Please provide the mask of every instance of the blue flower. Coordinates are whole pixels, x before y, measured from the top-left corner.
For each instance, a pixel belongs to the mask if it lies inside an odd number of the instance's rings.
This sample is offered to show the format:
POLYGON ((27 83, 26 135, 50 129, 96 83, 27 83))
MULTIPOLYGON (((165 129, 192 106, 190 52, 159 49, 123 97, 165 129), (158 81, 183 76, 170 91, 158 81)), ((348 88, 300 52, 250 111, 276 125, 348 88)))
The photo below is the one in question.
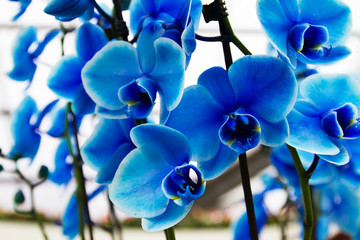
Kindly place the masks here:
POLYGON ((93 57, 85 66, 82 72, 82 77, 85 90, 98 106, 97 112, 101 113, 105 111, 105 116, 115 118, 124 118, 128 117, 141 118, 146 118, 150 113, 154 105, 157 91, 161 98, 161 103, 164 110, 169 111, 173 110, 179 103, 183 92, 185 61, 183 50, 176 43, 169 39, 161 38, 155 41, 155 48, 151 49, 143 48, 139 45, 137 49, 127 42, 121 41, 110 42, 93 57))
POLYGON ((291 133, 287 143, 295 148, 316 154, 326 161, 339 165, 346 164, 349 160, 349 155, 342 143, 342 139, 354 139, 360 136, 358 117, 358 112, 360 108, 360 83, 346 75, 335 75, 315 74, 302 81, 300 88, 302 99, 297 100, 294 110, 288 115, 288 119, 291 133))
POLYGON ((45 8, 44 11, 46 13, 53 16, 58 20, 63 21, 70 21, 78 17, 83 16, 87 19, 85 20, 91 19, 94 13, 94 7, 90 0, 51 0, 45 8))
POLYGON ((72 170, 73 168, 72 163, 67 162, 67 159, 70 155, 66 141, 63 139, 60 143, 56 152, 55 159, 55 169, 51 172, 49 176, 49 180, 59 185, 66 184, 71 180, 72 176, 72 170))
POLYGON ((123 119, 119 120, 115 119, 101 119, 92 134, 83 145, 81 151, 82 158, 85 163, 96 171, 97 171, 96 182, 103 184, 110 184, 119 165, 126 155, 135 148, 130 138, 130 130, 135 126, 134 119, 123 119))
POLYGON ((213 67, 202 73, 198 80, 198 85, 187 88, 180 104, 170 115, 166 124, 180 131, 186 135, 192 145, 194 158, 198 163, 206 179, 215 178, 232 165, 238 155, 245 152, 261 143, 268 146, 277 146, 283 144, 287 138, 289 133, 286 117, 294 105, 297 91, 297 84, 292 71, 284 62, 276 58, 265 56, 246 56, 233 63, 227 71, 219 67, 213 67))
POLYGON ((19 11, 12 19, 12 21, 15 21, 24 14, 30 4, 32 0, 9 0, 12 1, 18 2, 20 3, 20 7, 19 11))
POLYGON ((132 0, 130 7, 130 28, 134 34, 140 33, 138 42, 146 48, 151 48, 151 46, 156 39, 160 37, 166 37, 173 40, 183 47, 187 57, 187 62, 189 61, 190 57, 196 46, 195 36, 195 32, 198 27, 202 10, 202 4, 200 0, 185 0, 171 1, 167 0, 159 1, 150 1, 132 0))
POLYGON ((351 12, 348 6, 338 0, 318 0, 315 2, 312 0, 289 0, 285 1, 277 0, 258 0, 257 5, 257 13, 261 23, 271 42, 279 52, 281 56, 291 63, 295 68, 297 59, 305 63, 315 64, 322 63, 328 63, 345 57, 350 54, 350 50, 344 46, 341 45, 349 34, 351 29, 351 12))
POLYGON ((38 110, 35 101, 30 96, 26 96, 22 102, 13 114, 11 121, 11 133, 14 140, 14 144, 11 149, 8 155, 9 158, 17 158, 17 157, 33 159, 37 153, 40 143, 41 136, 35 131, 36 127, 32 121, 32 119, 38 112, 38 110))
POLYGON ((11 120, 11 134, 13 138, 14 143, 8 155, 8 157, 12 159, 23 158, 30 158, 32 162, 38 150, 40 144, 41 136, 37 131, 44 117, 55 105, 58 101, 54 101, 50 103, 41 111, 38 110, 36 103, 31 96, 26 96, 18 107, 12 115, 11 120))
MULTIPOLYGON (((70 199, 62 217, 62 230, 64 235, 69 237, 70 239, 74 239, 79 233, 79 223, 78 206, 77 197, 73 194, 70 199)), ((106 188, 105 186, 101 186, 97 188, 94 191, 88 195, 88 201, 90 201, 95 197, 105 190, 106 188)), ((85 216, 83 216, 85 224, 87 220, 85 216)))
POLYGON ((53 68, 48 81, 48 85, 51 90, 61 97, 70 100, 72 103, 72 108, 76 116, 83 115, 94 112, 95 104, 85 91, 81 77, 81 70, 85 65, 100 49, 106 45, 107 41, 105 34, 101 28, 91 23, 84 23, 78 30, 76 36, 76 46, 77 56, 69 56, 65 57, 53 68))
POLYGON ((13 60, 14 66, 12 70, 7 75, 14 80, 19 81, 25 81, 27 80, 31 83, 37 67, 34 60, 40 56, 46 46, 59 32, 59 30, 54 30, 49 32, 41 42, 37 41, 36 31, 35 27, 30 26, 22 30, 18 36, 12 50, 13 60), (37 47, 32 51, 29 50, 34 43, 37 47))
POLYGON ((184 135, 173 129, 161 125, 149 124, 143 124, 132 129, 130 135, 133 142, 137 147, 127 155, 120 165, 110 186, 110 198, 117 208, 127 214, 133 217, 142 218, 142 226, 145 231, 158 231, 166 229, 174 225, 184 218, 190 210, 194 200, 200 197, 205 192, 205 183, 201 173, 194 165, 189 164, 191 157, 191 152, 190 145, 184 135))

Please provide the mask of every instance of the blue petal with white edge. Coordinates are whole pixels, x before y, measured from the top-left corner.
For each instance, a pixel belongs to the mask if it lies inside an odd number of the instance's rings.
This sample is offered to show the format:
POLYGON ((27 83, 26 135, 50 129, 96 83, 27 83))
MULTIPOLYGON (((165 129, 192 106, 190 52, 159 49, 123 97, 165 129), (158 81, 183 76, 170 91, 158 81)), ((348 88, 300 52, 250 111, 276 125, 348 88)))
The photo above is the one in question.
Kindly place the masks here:
POLYGON ((320 0, 316 1, 308 0, 303 0, 299 2, 299 10, 300 12, 298 22, 307 22, 314 25, 320 25, 326 27, 329 33, 329 41, 331 45, 336 46, 343 42, 350 32, 351 28, 351 10, 346 4, 341 1, 335 0, 320 0))
POLYGON ((168 164, 173 167, 182 165, 184 163, 189 163, 191 156, 191 150, 190 145, 188 141, 184 135, 178 131, 169 127, 153 124, 142 124, 132 129, 130 133, 131 138, 133 142, 137 147, 148 146, 153 148, 160 152, 163 157, 168 164))
POLYGON ((127 155, 120 165, 109 188, 110 199, 119 210, 133 217, 145 217, 150 218, 158 216, 166 211, 169 201, 169 200, 164 194, 161 185, 164 178, 172 169, 172 168, 160 153, 154 148, 146 146, 142 146, 142 147, 135 149, 127 155))
POLYGON ((95 103, 103 107, 113 110, 119 109, 123 105, 118 98, 118 91, 120 87, 130 82, 140 76, 141 74, 136 50, 130 43, 122 41, 116 41, 108 44, 98 52, 95 55, 85 66, 82 71, 83 84, 85 89, 89 96, 93 99, 95 103))
POLYGON ((167 125, 185 134, 189 141, 192 147, 192 154, 195 159, 209 159, 215 156, 218 151, 220 143, 218 135, 218 131, 225 120, 223 119, 224 114, 228 114, 221 106, 217 104, 206 89, 202 85, 189 86, 186 90, 179 106, 175 110, 171 112, 166 124, 167 125))
POLYGON ((343 74, 314 74, 302 81, 300 88, 300 92, 303 97, 311 100, 316 106, 320 114, 322 114, 332 109, 338 108, 346 103, 351 103, 355 105, 357 109, 360 109, 360 83, 354 79, 347 75, 343 74))
POLYGON ((177 45, 174 41, 165 38, 161 38, 157 40, 156 39, 155 44, 156 63, 153 71, 149 75, 153 80, 158 89, 158 91, 168 110, 170 111, 174 109, 179 103, 181 99, 183 92, 184 85, 185 63, 185 55, 181 47, 177 45))
POLYGON ((198 166, 201 171, 203 174, 205 180, 210 180, 214 179, 224 173, 235 161, 237 159, 238 153, 232 150, 227 146, 221 143, 220 144, 217 154, 212 158, 208 160, 204 161, 198 161, 198 166))
POLYGON ((332 155, 339 154, 340 150, 337 145, 333 142, 322 128, 320 118, 312 118, 301 114, 294 109, 287 117, 290 129, 290 135, 286 143, 298 149, 314 153, 315 154, 321 154, 332 155))
POLYGON ((76 50, 78 55, 84 62, 85 63, 91 59, 95 54, 97 52, 103 47, 107 44, 107 40, 106 36, 104 32, 100 27, 89 22, 85 22, 77 31, 76 38, 76 50))
POLYGON ((95 170, 99 170, 104 165, 107 160, 111 158, 120 146, 124 143, 131 143, 129 133, 130 135, 130 130, 134 125, 133 119, 116 120, 110 119, 102 119, 96 126, 94 131, 86 141, 83 145, 81 149, 81 154, 85 163, 95 170))
MULTIPOLYGON (((276 0, 257 0, 257 14, 260 21, 265 31, 273 45, 279 50, 286 55, 288 54, 287 47, 288 33, 290 28, 293 26, 293 22, 290 20, 288 18, 284 12, 282 7, 280 1, 276 0)), ((288 13, 288 11, 285 12, 288 13)))
POLYGON ((348 163, 350 158, 349 155, 349 154, 345 147, 338 141, 334 140, 334 142, 340 150, 340 152, 334 155, 320 154, 318 154, 319 157, 324 160, 330 163, 337 165, 344 165, 348 163))
POLYGON ((55 65, 50 74, 48 81, 48 87, 55 93, 59 96, 70 100, 74 99, 79 87, 82 83, 81 76, 81 70, 84 65, 78 57, 74 56, 66 56, 61 59, 60 62, 55 65))
POLYGON ((229 80, 228 76, 228 72, 224 69, 220 67, 213 67, 203 72, 199 77, 198 83, 206 88, 212 96, 217 103, 223 106, 228 109, 234 108, 235 100, 235 95, 229 80))
POLYGON ((297 83, 293 72, 287 64, 278 58, 266 56, 246 56, 234 62, 228 70, 230 82, 234 90, 236 106, 242 107, 256 114, 270 122, 278 122, 284 119, 294 106, 297 93, 297 83))
POLYGON ((156 217, 152 218, 143 218, 142 221, 142 228, 146 231, 151 232, 155 232, 163 230, 171 227, 175 225, 183 219, 188 213, 191 209, 193 202, 189 203, 188 205, 184 206, 183 207, 176 204, 172 201, 170 201, 164 213, 156 217))

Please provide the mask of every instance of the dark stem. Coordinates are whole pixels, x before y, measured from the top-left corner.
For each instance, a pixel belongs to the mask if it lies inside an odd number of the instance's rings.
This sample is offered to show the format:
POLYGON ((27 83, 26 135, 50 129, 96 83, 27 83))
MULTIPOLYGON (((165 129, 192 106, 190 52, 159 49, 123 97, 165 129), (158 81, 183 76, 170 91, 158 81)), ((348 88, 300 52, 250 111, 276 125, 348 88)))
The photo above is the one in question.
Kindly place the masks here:
POLYGON ((116 216, 115 211, 115 210, 114 206, 109 197, 109 193, 107 190, 107 197, 109 205, 110 216, 110 220, 111 230, 113 237, 114 240, 114 227, 118 235, 120 240, 124 239, 123 238, 122 233, 122 227, 116 216))
MULTIPOLYGON (((317 239, 316 233, 317 221, 317 216, 316 201, 316 197, 315 193, 316 193, 312 187, 310 187, 311 197, 312 202, 313 218, 314 218, 313 221, 314 221, 313 228, 314 230, 312 232, 312 238, 310 239, 315 240, 317 239)), ((317 156, 316 154, 315 156, 317 156)))
POLYGON ((121 4, 120 0, 113 0, 114 8, 114 13, 116 20, 112 25, 115 33, 115 37, 119 39, 120 40, 128 41, 128 37, 129 33, 128 29, 122 15, 122 11, 121 4))
POLYGON ((91 1, 93 5, 103 18, 104 17, 109 23, 113 23, 114 21, 114 19, 110 16, 97 4, 96 0, 91 0, 91 1))
POLYGON ((303 199, 303 203, 305 211, 305 215, 303 221, 304 227, 304 231, 303 240, 311 240, 312 233, 314 221, 311 196, 310 187, 308 180, 309 180, 306 174, 306 172, 302 164, 298 154, 295 148, 294 148, 289 145, 287 145, 288 148, 293 160, 296 169, 299 177, 302 194, 303 199))
POLYGON ((220 36, 210 37, 204 36, 197 34, 195 34, 195 38, 198 40, 208 42, 220 42, 224 40, 225 39, 224 36, 220 36))
POLYGON ((166 240, 176 240, 175 235, 175 233, 173 227, 171 227, 169 228, 164 230, 166 238, 166 240))
POLYGON ((134 121, 136 126, 147 123, 147 119, 146 118, 140 119, 134 118, 134 121))
POLYGON ((240 170, 243 188, 244 192, 245 200, 249 229, 251 240, 257 240, 258 238, 258 234, 256 220, 254 207, 253 203, 253 199, 250 182, 250 177, 248 168, 246 152, 242 154, 240 154, 238 158, 240 166, 240 170))
POLYGON ((319 159, 319 156, 315 154, 313 160, 311 164, 305 172, 307 178, 310 179, 310 178, 315 171, 318 165, 320 157, 319 159))

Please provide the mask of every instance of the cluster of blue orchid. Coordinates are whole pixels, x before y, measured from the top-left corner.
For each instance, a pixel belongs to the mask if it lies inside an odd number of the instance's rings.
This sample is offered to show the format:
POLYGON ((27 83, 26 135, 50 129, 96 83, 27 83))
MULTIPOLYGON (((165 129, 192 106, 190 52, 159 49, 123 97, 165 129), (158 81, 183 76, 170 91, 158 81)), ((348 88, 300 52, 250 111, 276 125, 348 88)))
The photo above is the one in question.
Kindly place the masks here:
MULTIPOLYGON (((236 223, 234 239, 257 239, 252 232, 259 232, 270 216, 264 202, 264 194, 281 187, 288 191, 290 201, 299 211, 299 220, 304 222, 303 239, 310 239, 314 220, 307 191, 311 189, 310 203, 316 210, 316 239, 328 239, 331 225, 337 225, 340 231, 356 239, 360 239, 360 212, 359 183, 360 179, 359 148, 360 126, 358 112, 360 108, 360 81, 344 73, 334 74, 319 73, 313 68, 318 64, 330 64, 350 55, 350 49, 343 45, 351 30, 351 12, 348 6, 339 0, 257 0, 257 15, 273 48, 271 54, 253 56, 232 32, 223 0, 218 0, 203 6, 201 0, 170 0, 132 1, 114 0, 113 15, 92 0, 51 0, 43 11, 62 22, 81 18, 81 25, 77 27, 75 41, 76 55, 63 55, 48 77, 48 86, 59 98, 68 101, 67 105, 58 100, 51 102, 40 111, 31 96, 27 95, 12 116, 11 130, 14 143, 9 153, 1 155, 15 161, 25 158, 35 159, 43 133, 62 139, 56 153, 54 170, 50 172, 49 179, 58 184, 67 184, 73 177, 80 178, 78 190, 71 199, 63 217, 64 234, 72 238, 83 231, 84 222, 92 225, 84 204, 108 187, 110 200, 118 210, 130 216, 142 219, 142 228, 147 231, 168 231, 190 212, 194 201, 204 194, 206 181, 219 177, 238 159, 246 162, 246 152, 260 145, 274 148, 271 155, 271 163, 277 170, 278 176, 265 178, 266 189, 254 196, 256 223, 247 213, 236 223), (196 39, 223 42, 226 68, 215 66, 203 72, 195 84, 184 89, 186 68, 191 62, 191 55, 196 53, 196 39), (83 118, 90 115, 96 117, 99 121, 90 137, 80 146, 76 136, 83 118), (202 12, 206 21, 219 21, 221 37, 204 37, 196 34, 202 12), (82 162, 96 171, 96 182, 102 185, 87 196, 81 168, 82 162), (246 55, 233 62, 226 49, 232 41, 246 55), (130 30, 135 39, 128 41, 129 31, 121 15, 124 10, 130 10, 130 30), (45 132, 39 128, 45 117, 52 120, 51 127, 45 132), (154 117, 154 110, 159 105, 159 115, 154 117), (68 161, 69 155, 73 158, 73 164, 68 161)), ((63 39, 70 30, 63 27, 50 32, 38 42, 35 27, 29 27, 20 32, 13 49, 13 68, 7 75, 17 81, 27 81, 30 88, 37 67, 35 59, 39 57, 50 41, 55 41, 61 34, 63 39)), ((32 0, 20 1, 20 12, 13 18, 18 20, 32 0)))

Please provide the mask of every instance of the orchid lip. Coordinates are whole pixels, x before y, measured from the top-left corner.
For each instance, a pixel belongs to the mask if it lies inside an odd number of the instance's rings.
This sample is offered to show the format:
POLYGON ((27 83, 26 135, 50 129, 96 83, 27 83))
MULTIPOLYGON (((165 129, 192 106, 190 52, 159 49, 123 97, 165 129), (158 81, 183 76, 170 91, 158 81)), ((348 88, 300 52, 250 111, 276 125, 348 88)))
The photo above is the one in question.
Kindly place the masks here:
POLYGON ((164 179, 162 183, 162 187, 163 191, 167 198, 173 200, 176 204, 180 206, 184 206, 190 203, 194 200, 198 198, 204 193, 205 189, 205 182, 203 178, 202 174, 194 165, 188 164, 183 164, 185 165, 175 167, 164 179))

